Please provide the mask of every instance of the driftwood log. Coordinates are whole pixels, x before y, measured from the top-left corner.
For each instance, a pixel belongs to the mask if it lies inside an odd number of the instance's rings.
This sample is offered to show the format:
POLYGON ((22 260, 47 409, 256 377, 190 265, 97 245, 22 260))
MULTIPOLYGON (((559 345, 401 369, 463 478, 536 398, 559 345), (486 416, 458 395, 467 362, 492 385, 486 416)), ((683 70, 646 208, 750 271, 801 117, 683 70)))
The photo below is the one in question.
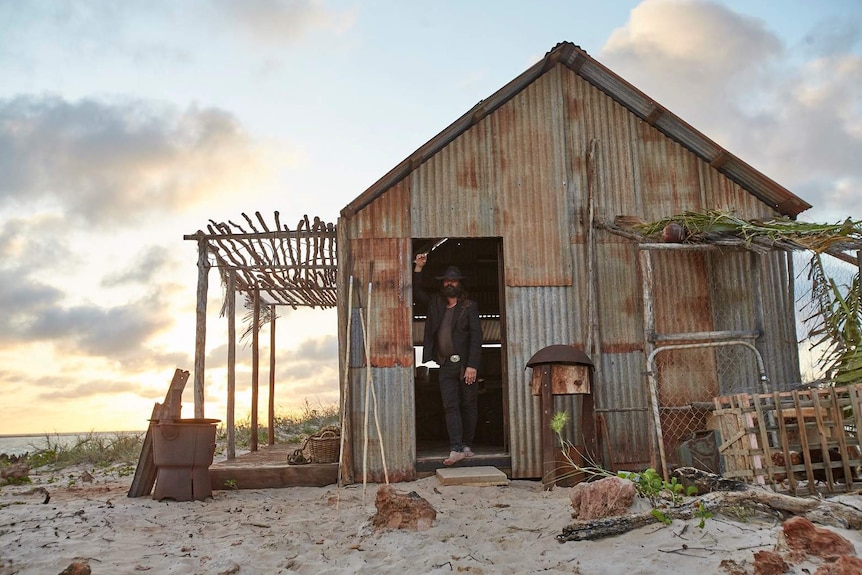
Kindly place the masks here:
MULTIPOLYGON (((767 507, 778 512, 805 517, 811 521, 823 525, 857 530, 862 529, 862 511, 846 504, 813 498, 794 497, 773 492, 765 488, 727 479, 695 468, 683 467, 672 472, 685 485, 695 485, 701 495, 676 507, 662 508, 662 513, 669 519, 691 519, 698 510, 700 504, 705 511, 719 511, 723 508, 738 507, 767 507)), ((650 512, 586 521, 577 521, 563 528, 556 538, 560 542, 584 540, 593 540, 624 533, 660 521, 650 512)))

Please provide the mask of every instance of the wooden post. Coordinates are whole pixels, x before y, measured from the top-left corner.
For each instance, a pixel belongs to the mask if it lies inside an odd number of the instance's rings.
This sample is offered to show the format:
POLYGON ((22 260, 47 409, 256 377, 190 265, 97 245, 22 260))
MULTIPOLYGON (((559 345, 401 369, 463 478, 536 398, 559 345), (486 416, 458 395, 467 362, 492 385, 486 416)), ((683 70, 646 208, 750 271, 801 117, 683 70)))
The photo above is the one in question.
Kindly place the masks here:
POLYGON ((349 394, 351 384, 350 367, 351 355, 353 343, 351 339, 351 322, 354 316, 354 307, 353 286, 354 282, 352 258, 347 247, 349 243, 346 232, 347 226, 338 225, 336 233, 337 237, 336 245, 337 253, 337 278, 339 294, 349 293, 346 301, 340 296, 337 303, 346 313, 339 314, 339 345, 344 345, 345 361, 343 367, 344 371, 340 373, 342 383, 341 394, 341 442, 339 472, 340 480, 345 484, 351 484, 355 481, 354 464, 354 448, 352 420, 352 408, 356 401, 356 397, 349 394), (345 290, 345 282, 349 277, 349 284, 345 290))
POLYGON ((275 369, 276 365, 275 356, 276 313, 276 307, 274 304, 270 306, 270 356, 268 410, 268 445, 271 446, 275 444, 275 403, 274 399, 275 387, 275 369))
POLYGON ((613 469, 609 438, 605 438, 608 444, 608 460, 605 462, 604 441, 599 441, 596 431, 595 406, 596 382, 600 385, 602 370, 602 355, 600 317, 598 310, 598 286, 596 268, 595 202, 597 196, 603 192, 598 168, 599 154, 598 140, 592 139, 587 154, 587 187, 589 210, 587 237, 588 321, 586 352, 594 363, 589 375, 591 381, 590 394, 582 399, 582 425, 585 441, 593 440, 591 459, 613 469))
POLYGON ((208 241, 201 236, 198 240, 198 280, 197 289, 196 322, 195 358, 194 367, 194 410, 195 418, 204 418, 204 386, 206 330, 206 317, 208 282, 208 274, 210 267, 208 256, 208 241))
MULTIPOLYGON (((349 429, 347 416, 350 381, 349 374, 350 365, 351 327, 353 308, 353 277, 352 274, 349 278, 348 286, 346 327, 344 337, 344 347, 343 362, 340 373, 341 377, 340 384, 341 403, 339 417, 341 429, 340 440, 337 485, 340 488, 344 480, 342 475, 346 458, 345 455, 345 446, 349 429)), ((340 501, 340 496, 337 500, 337 506, 340 501)))
POLYGON ((664 449, 658 398, 657 377, 653 370, 652 358, 655 347, 651 340, 655 330, 654 304, 653 293, 653 276, 650 250, 642 249, 639 253, 643 296, 644 316, 644 348, 646 359, 647 382, 653 414, 652 420, 652 437, 653 447, 650 454, 651 464, 654 469, 662 468, 665 480, 669 480, 665 462, 664 449))
POLYGON ((227 410, 226 417, 227 439, 227 456, 229 460, 235 459, 236 455, 235 413, 236 379, 236 333, 235 300, 236 272, 233 268, 228 271, 227 306, 226 312, 228 324, 228 346, 227 369, 227 410))
POLYGON ((553 415, 553 403, 551 368, 550 363, 541 365, 542 372, 541 389, 541 429, 543 476, 543 488, 547 490, 552 488, 556 483, 556 472, 554 468, 556 460, 554 434, 550 426, 553 415))
POLYGON ((252 378, 251 401, 251 424, 250 451, 254 452, 258 450, 258 442, 259 438, 258 429, 258 411, 259 389, 259 328, 258 330, 260 315, 260 293, 256 286, 253 294, 254 298, 253 305, 252 356, 252 378))
MULTIPOLYGON (((755 320, 755 326, 759 333, 754 342, 755 347, 762 356, 763 352, 764 319, 762 277, 762 260, 760 255, 752 252, 750 256, 752 264, 752 275, 751 280, 753 284, 753 300, 755 320)), ((761 392, 765 394, 770 393, 769 384, 768 380, 763 377, 763 373, 761 373, 761 392)), ((769 424, 774 428, 775 422, 771 418, 769 424)))

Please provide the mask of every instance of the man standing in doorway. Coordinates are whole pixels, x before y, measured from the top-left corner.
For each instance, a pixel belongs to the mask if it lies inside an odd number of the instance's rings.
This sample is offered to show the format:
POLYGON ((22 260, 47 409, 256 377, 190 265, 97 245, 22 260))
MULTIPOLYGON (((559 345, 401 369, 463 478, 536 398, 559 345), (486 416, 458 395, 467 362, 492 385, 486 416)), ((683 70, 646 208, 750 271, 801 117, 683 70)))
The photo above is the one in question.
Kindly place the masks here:
POLYGON ((477 374, 480 363, 482 336, 477 303, 468 298, 462 284, 465 278, 456 266, 449 266, 442 275, 435 278, 443 282, 440 292, 431 296, 422 289, 422 271, 427 261, 427 253, 417 254, 414 264, 413 285, 414 300, 428 305, 423 344, 423 363, 433 360, 440 365, 439 382, 450 446, 449 457, 442 462, 448 466, 474 455, 471 447, 476 429, 478 414, 477 402, 478 398, 477 374))

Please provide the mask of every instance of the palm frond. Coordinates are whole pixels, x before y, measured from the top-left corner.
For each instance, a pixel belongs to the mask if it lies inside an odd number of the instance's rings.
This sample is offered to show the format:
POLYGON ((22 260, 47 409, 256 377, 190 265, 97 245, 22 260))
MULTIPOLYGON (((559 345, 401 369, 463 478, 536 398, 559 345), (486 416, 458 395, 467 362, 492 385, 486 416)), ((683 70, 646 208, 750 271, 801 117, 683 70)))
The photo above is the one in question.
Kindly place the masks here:
POLYGON ((243 320, 245 328, 240 338, 240 342, 244 342, 248 345, 248 341, 255 331, 259 331, 266 325, 278 317, 273 312, 272 306, 268 305, 261 305, 257 324, 254 323, 254 296, 250 293, 245 293, 244 306, 246 310, 243 320))
POLYGON ((799 249, 807 249, 819 254, 834 248, 841 249, 848 245, 862 246, 862 220, 855 221, 850 218, 834 224, 828 224, 801 222, 784 218, 777 218, 766 221, 741 219, 732 212, 716 210, 708 210, 703 212, 688 211, 652 222, 636 225, 635 229, 647 237, 657 237, 668 224, 677 223, 686 230, 687 241, 692 242, 708 241, 722 235, 740 238, 748 242, 755 240, 763 240, 774 243, 791 243, 799 249))

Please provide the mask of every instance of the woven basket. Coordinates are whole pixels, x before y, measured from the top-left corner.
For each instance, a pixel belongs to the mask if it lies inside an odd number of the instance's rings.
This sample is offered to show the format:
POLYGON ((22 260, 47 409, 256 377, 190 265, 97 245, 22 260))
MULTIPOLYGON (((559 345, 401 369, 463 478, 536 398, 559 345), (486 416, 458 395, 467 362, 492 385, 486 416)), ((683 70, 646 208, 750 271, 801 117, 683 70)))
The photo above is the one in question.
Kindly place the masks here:
POLYGON ((315 463, 333 463, 337 462, 339 457, 340 437, 340 431, 332 429, 326 429, 316 435, 309 438, 307 446, 309 451, 311 461, 315 463))

